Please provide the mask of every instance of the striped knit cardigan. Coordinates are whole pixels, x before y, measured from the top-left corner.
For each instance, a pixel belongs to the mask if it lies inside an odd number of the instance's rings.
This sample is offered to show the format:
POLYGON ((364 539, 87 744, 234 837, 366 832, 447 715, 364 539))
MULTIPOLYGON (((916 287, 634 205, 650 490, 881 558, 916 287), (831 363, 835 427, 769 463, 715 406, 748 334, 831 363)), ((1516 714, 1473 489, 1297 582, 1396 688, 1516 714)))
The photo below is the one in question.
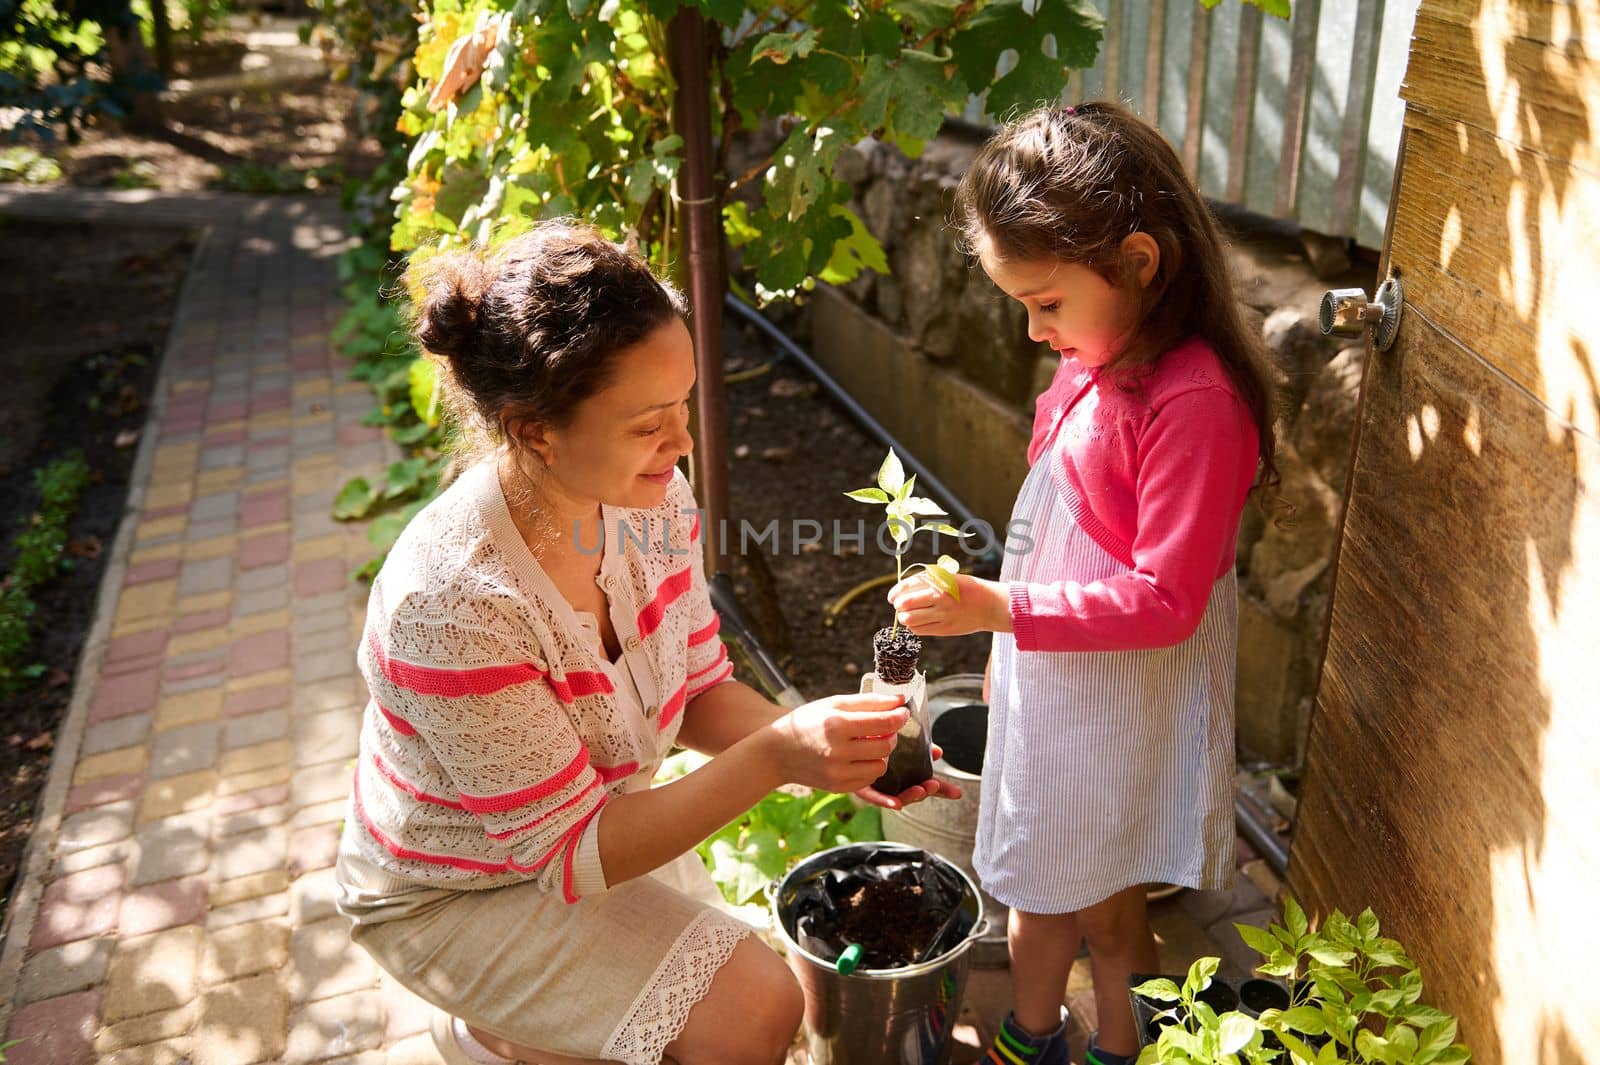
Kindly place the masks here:
POLYGON ((560 886, 568 903, 605 887, 598 859, 597 816, 611 796, 645 786, 673 744, 687 703, 732 675, 703 576, 696 504, 680 473, 660 506, 648 511, 604 507, 605 551, 599 581, 609 595, 613 622, 645 710, 617 698, 611 679, 583 638, 573 611, 544 573, 513 524, 492 462, 473 468, 415 517, 395 545, 372 588, 358 663, 369 688, 351 804, 355 822, 343 845, 403 881, 461 889, 491 888, 536 877, 548 891, 560 886))

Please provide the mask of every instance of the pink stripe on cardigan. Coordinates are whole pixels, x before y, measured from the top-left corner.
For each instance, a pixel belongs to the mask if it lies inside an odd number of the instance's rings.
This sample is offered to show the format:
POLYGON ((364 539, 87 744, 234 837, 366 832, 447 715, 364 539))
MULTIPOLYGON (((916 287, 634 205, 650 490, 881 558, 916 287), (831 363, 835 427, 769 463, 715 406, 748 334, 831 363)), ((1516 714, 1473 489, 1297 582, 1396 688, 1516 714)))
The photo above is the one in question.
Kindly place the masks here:
POLYGON ((447 669, 417 665, 389 658, 376 632, 368 629, 368 646, 379 669, 393 684, 421 694, 453 697, 494 694, 506 687, 536 679, 545 674, 530 663, 524 663, 464 669, 447 669))
POLYGON ((514 791, 490 795, 472 795, 460 791, 460 800, 464 809, 476 813, 495 813, 508 811, 553 794, 568 784, 589 767, 589 750, 581 744, 579 750, 565 768, 546 780, 514 791))
POLYGON ((653 598, 640 612, 637 626, 639 638, 646 638, 660 625, 666 614, 667 608, 689 589, 692 583, 693 573, 691 566, 685 566, 661 582, 653 598))

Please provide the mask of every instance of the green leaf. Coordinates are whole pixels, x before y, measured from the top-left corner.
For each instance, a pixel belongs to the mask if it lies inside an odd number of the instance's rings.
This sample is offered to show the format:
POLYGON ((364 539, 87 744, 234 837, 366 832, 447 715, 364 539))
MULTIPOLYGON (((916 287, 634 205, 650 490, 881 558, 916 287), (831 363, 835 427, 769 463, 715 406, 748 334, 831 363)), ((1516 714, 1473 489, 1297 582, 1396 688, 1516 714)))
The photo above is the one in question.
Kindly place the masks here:
POLYGON ((956 110, 969 94, 966 83, 946 59, 904 48, 895 63, 874 55, 868 60, 861 81, 861 99, 858 116, 863 127, 870 130, 884 129, 899 135, 928 139, 938 133, 947 111, 956 110))
POLYGON ((1465 1046, 1457 1045, 1440 1052, 1433 1060, 1431 1065, 1464 1065, 1471 1060, 1471 1053, 1465 1046))
POLYGON ((1184 992, 1191 995, 1203 990, 1209 984, 1219 967, 1221 960, 1217 957, 1202 957, 1194 962, 1189 969, 1183 987, 1184 992))
POLYGON ((959 601, 960 597, 960 589, 955 576, 940 566, 935 565, 925 567, 924 572, 927 579, 931 583, 943 593, 959 601))
POLYGON ((351 520, 364 517, 377 498, 377 494, 365 479, 357 477, 347 482, 334 499, 333 516, 339 520, 351 520))
POLYGON ((878 487, 890 495, 896 495, 905 484, 906 480, 903 466, 895 452, 891 449, 880 467, 877 477, 878 487))
POLYGON ((1218 1051, 1224 1055, 1237 1053, 1241 1049, 1255 1036, 1258 1027, 1254 1019, 1245 1014, 1237 1012, 1229 1012, 1220 1019, 1218 1034, 1218 1051))
MULTIPOLYGON (((946 523, 936 522, 931 522, 923 527, 929 529, 940 534, 953 536, 963 540, 968 534, 946 523)), ((942 558, 947 558, 950 556, 942 556, 942 558)))
POLYGON ((1328 946, 1314 946, 1308 952, 1309 956, 1325 965, 1334 966, 1341 966, 1348 965, 1356 956, 1352 951, 1340 949, 1328 946))
POLYGON ((379 550, 388 550, 399 537, 407 522, 403 514, 391 512, 381 515, 370 524, 367 531, 367 540, 379 550))
POLYGON ((1284 904, 1284 915, 1289 931, 1298 938, 1305 935, 1308 929, 1308 923, 1305 913, 1293 896, 1286 896, 1284 904))
POLYGON ((1027 109, 1058 98, 1065 88, 1069 69, 1092 67, 1103 33, 1103 19, 1090 0, 1052 0, 1038 4, 1036 13, 1029 13, 1020 0, 998 0, 979 11, 952 43, 952 53, 967 83, 976 91, 990 88, 986 108, 992 114, 1005 114, 1014 109, 1027 109), (996 79, 997 62, 1002 52, 1013 47, 1019 51, 1015 68, 996 79))
POLYGON ((1133 992, 1139 996, 1153 1001, 1170 1002, 1180 1001, 1180 992, 1177 984, 1168 978, 1154 978, 1132 988, 1133 992))
POLYGON ((886 492, 877 488, 866 488, 843 493, 850 498, 861 502, 887 504, 891 499, 886 492))
POLYGON ((1314 1006, 1296 1006, 1279 1014, 1279 1023, 1295 1031, 1312 1036, 1321 1035, 1328 1031, 1322 1011, 1314 1006))
POLYGON ((1235 922, 1235 928, 1245 943, 1265 957, 1270 957, 1278 951, 1278 941, 1268 932, 1255 926, 1235 922))
POLYGON ((960 0, 898 0, 892 7, 912 28, 919 36, 949 26, 961 6, 960 0))
POLYGON ((800 33, 767 33, 754 44, 750 61, 752 66, 763 59, 782 66, 796 57, 808 57, 817 45, 818 35, 816 28, 809 28, 800 33))
POLYGON ((850 227, 850 235, 833 241, 827 264, 819 274, 820 279, 830 284, 841 285, 853 280, 865 269, 881 274, 890 273, 885 251, 881 243, 866 227, 858 215, 847 206, 836 204, 830 209, 833 216, 847 221, 850 227))
POLYGON ((1292 1034, 1279 1030, 1275 1032, 1278 1039, 1289 1053, 1292 1062, 1296 1065, 1316 1065, 1317 1053, 1306 1043, 1292 1034))
POLYGON ((409 368, 409 396, 411 405, 423 423, 430 427, 438 426, 439 417, 440 385, 437 365, 428 359, 419 357, 413 360, 409 368))
POLYGON ((1290 0, 1245 0, 1245 2, 1252 3, 1268 14, 1285 20, 1289 19, 1291 14, 1290 0))

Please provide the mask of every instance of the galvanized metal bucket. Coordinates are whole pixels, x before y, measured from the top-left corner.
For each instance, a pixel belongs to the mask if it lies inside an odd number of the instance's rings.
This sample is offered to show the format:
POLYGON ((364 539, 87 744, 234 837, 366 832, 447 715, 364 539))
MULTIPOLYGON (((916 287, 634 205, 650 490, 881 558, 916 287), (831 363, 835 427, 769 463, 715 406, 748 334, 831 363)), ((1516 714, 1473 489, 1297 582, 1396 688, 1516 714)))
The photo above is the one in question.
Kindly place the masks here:
POLYGON ((939 956, 906 967, 891 969, 858 969, 844 976, 833 963, 803 950, 796 940, 793 907, 798 886, 823 869, 856 865, 868 855, 895 851, 914 852, 921 849, 882 841, 841 846, 813 855, 768 889, 774 928, 782 939, 790 966, 805 993, 808 1047, 813 1065, 947 1065, 953 1045, 952 1031, 960 1013, 971 961, 969 947, 989 930, 981 896, 972 879, 955 864, 925 851, 927 859, 959 877, 965 889, 960 906, 972 915, 973 923, 962 941, 939 956))

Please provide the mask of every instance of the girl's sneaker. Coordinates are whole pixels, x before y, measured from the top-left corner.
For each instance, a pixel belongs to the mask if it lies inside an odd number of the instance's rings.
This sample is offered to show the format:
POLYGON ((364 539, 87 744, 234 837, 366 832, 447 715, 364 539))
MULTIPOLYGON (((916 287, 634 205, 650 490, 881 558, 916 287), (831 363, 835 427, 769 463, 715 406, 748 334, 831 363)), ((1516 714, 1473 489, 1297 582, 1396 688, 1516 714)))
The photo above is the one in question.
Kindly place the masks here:
POLYGON ((1132 1065, 1139 1055, 1119 1055, 1103 1050, 1097 1043, 1098 1032, 1093 1032, 1090 1036, 1085 1055, 1085 1065, 1132 1065))
POLYGON ((987 1052, 980 1060, 980 1065, 1070 1065, 1069 1060, 1065 1016, 1056 1031, 1044 1036, 1036 1037, 1029 1034, 1017 1024, 1012 1014, 1008 1013, 987 1052))
POLYGON ((503 1057, 487 1049, 472 1036, 464 1021, 436 1007, 432 1011, 430 1030, 435 1046, 445 1065, 516 1065, 515 1061, 503 1057))

